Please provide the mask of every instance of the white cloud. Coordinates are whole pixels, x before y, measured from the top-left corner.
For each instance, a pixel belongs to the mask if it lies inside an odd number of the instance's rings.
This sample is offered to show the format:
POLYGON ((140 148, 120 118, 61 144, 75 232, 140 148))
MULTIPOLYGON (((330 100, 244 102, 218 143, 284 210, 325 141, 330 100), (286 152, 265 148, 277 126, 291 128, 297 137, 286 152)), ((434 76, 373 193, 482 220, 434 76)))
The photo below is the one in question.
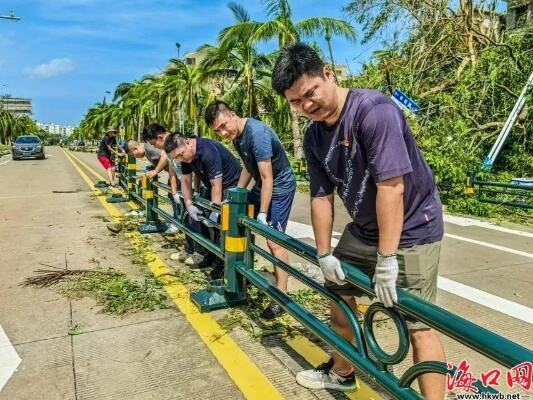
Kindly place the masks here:
POLYGON ((47 78, 60 75, 72 70, 74 67, 74 63, 68 58, 55 58, 46 63, 41 64, 31 68, 26 69, 25 72, 30 78, 47 78))

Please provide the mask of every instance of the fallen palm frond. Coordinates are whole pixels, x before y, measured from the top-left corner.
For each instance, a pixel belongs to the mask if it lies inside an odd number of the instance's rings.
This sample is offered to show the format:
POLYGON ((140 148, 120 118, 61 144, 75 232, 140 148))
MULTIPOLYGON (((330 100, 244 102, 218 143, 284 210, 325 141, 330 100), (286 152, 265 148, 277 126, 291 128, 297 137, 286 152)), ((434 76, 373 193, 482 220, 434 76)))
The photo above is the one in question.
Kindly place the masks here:
POLYGON ((31 277, 27 278, 23 281, 22 286, 37 286, 42 288, 51 286, 55 285, 59 283, 64 279, 69 276, 70 276, 90 273, 94 271, 88 270, 75 270, 59 269, 55 270, 39 269, 34 272, 38 275, 31 277))

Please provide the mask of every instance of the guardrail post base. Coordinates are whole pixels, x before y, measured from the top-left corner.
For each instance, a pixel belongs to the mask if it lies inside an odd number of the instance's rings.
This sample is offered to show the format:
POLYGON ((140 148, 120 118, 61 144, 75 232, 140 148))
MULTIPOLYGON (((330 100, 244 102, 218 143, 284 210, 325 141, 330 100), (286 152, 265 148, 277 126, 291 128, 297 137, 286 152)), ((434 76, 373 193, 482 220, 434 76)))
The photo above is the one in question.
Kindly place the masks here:
POLYGON ((146 234, 163 232, 164 231, 168 228, 164 223, 160 222, 156 222, 151 224, 145 224, 141 225, 138 229, 141 234, 146 234))
POLYGON ((225 285, 223 280, 215 280, 208 283, 207 288, 195 293, 190 296, 191 300, 200 310, 200 312, 208 312, 212 310, 231 307, 241 304, 246 301, 246 295, 243 293, 230 293, 225 290, 225 285))
POLYGON ((106 200, 107 203, 116 203, 127 202, 129 201, 129 197, 127 196, 125 196, 121 193, 112 193, 111 196, 107 197, 106 200))
POLYGON ((101 180, 94 184, 94 187, 97 188, 107 188, 108 186, 107 182, 101 180))
POLYGON ((209 311, 215 309, 225 308, 244 303, 246 300, 246 293, 244 289, 244 277, 236 271, 235 264, 244 259, 246 247, 246 238, 244 232, 244 228, 239 225, 239 218, 246 215, 247 205, 247 190, 234 188, 229 190, 227 203, 222 205, 221 242, 221 248, 224 249, 224 279, 217 280, 209 282, 207 288, 191 295, 191 301, 197 305, 201 312, 209 311))

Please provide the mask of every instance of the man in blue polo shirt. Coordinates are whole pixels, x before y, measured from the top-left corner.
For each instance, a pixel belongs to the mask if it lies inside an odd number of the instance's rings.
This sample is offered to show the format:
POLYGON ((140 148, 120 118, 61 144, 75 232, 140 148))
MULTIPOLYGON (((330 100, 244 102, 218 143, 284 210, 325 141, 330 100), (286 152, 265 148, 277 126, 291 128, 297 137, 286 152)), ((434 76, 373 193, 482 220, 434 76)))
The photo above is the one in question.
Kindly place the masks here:
MULTIPOLYGON (((226 190, 237 185, 241 172, 240 162, 221 143, 208 139, 195 137, 187 138, 173 132, 166 139, 164 145, 166 154, 181 163, 181 188, 187 210, 193 220, 198 221, 201 211, 192 203, 192 172, 200 179, 206 189, 202 196, 219 205, 222 201, 226 190)), ((210 274, 212 279, 219 279, 223 277, 224 265, 222 260, 208 251, 199 267, 214 266, 210 274)), ((211 212, 209 220, 219 223, 219 213, 211 212)), ((219 238, 217 231, 212 241, 217 242, 219 238)), ((204 235, 209 234, 204 228, 204 235)))
MULTIPOLYGON (((272 129, 260 121, 253 118, 241 118, 224 102, 218 101, 208 106, 205 115, 205 121, 220 137, 231 140, 244 164, 238 184, 239 188, 246 188, 253 177, 255 185, 249 193, 248 202, 254 204, 257 215, 257 220, 278 230, 284 232, 286 228, 296 189, 296 180, 285 151, 279 139, 272 129)), ((283 262, 288 263, 288 254, 286 250, 268 239, 267 244, 272 254, 283 262)), ((283 309, 275 302, 271 302, 263 312, 262 317, 266 319, 274 319, 283 313, 283 309)), ((275 267, 276 285, 279 290, 286 293, 288 276, 284 270, 275 267)))

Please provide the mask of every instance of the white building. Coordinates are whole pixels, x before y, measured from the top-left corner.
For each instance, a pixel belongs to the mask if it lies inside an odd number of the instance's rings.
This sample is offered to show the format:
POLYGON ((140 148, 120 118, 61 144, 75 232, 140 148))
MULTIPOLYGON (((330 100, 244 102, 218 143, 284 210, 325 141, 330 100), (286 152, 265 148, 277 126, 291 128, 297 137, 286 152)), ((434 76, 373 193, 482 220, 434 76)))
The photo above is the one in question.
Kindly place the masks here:
POLYGON ((2 96, 0 99, 0 108, 4 110, 13 114, 30 115, 32 112, 32 100, 25 98, 16 98, 8 96, 2 96))
POLYGON ((43 123, 37 122, 38 129, 42 129, 50 134, 58 134, 62 136, 62 137, 66 137, 70 135, 73 131, 75 128, 74 126, 66 125, 62 125, 54 123, 43 123))

